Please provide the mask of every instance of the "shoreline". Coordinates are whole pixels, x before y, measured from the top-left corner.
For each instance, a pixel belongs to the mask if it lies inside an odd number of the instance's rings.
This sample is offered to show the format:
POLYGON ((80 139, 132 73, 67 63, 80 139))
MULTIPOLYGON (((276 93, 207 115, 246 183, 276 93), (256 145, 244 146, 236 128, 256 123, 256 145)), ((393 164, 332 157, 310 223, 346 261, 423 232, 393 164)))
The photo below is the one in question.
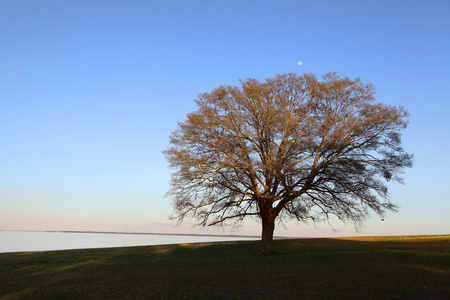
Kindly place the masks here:
MULTIPOLYGON (((101 231, 93 231, 85 230, 87 231, 77 230, 6 230, 0 229, 0 232, 36 232, 59 233, 72 233, 95 234, 118 234, 141 235, 147 235, 170 236, 184 236, 207 237, 225 237, 240 238, 238 237, 247 238, 260 238, 260 235, 245 235, 223 234, 225 235, 217 234, 207 234, 185 233, 169 233, 137 232, 101 231)), ((289 238, 291 237, 279 236, 274 236, 274 238, 281 239, 289 238)))
MULTIPOLYGON (((8 230, 0 229, 0 232, 31 232, 54 233, 71 233, 94 234, 113 234, 117 235, 121 234, 128 235, 141 235, 164 236, 184 236, 201 237, 242 238, 253 238, 260 239, 262 235, 249 235, 227 234, 222 235, 220 234, 207 234, 185 233, 166 233, 144 232, 137 232, 93 231, 85 230, 87 231, 79 230, 8 230)), ((395 235, 364 235, 360 236, 356 235, 342 236, 325 236, 311 237, 305 236, 301 237, 287 236, 274 236, 273 239, 333 239, 356 238, 379 237, 377 238, 388 237, 400 237, 435 236, 441 236, 450 235, 450 233, 434 233, 430 234, 401 234, 395 235)))

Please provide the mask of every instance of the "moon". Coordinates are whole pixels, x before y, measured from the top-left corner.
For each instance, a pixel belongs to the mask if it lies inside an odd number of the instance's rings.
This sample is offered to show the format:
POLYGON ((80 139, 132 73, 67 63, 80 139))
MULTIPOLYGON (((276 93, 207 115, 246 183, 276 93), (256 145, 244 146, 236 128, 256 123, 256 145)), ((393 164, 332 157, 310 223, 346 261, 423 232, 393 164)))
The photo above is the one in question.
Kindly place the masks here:
POLYGON ((298 61, 297 64, 300 66, 302 66, 303 62, 302 64, 302 61, 298 61))

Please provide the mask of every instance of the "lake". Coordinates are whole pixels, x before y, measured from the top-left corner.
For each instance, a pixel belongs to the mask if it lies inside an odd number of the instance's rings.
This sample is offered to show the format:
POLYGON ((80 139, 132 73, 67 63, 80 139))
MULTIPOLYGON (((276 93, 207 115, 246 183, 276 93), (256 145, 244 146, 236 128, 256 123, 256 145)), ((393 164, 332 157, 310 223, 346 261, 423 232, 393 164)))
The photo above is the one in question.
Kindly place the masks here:
POLYGON ((39 232, 17 231, 0 231, 0 252, 20 252, 37 251, 60 250, 74 249, 97 248, 125 247, 130 246, 140 246, 187 243, 210 242, 248 240, 254 240, 259 238, 253 237, 227 236, 163 235, 155 234, 133 234, 111 233, 95 233, 73 232, 39 232))

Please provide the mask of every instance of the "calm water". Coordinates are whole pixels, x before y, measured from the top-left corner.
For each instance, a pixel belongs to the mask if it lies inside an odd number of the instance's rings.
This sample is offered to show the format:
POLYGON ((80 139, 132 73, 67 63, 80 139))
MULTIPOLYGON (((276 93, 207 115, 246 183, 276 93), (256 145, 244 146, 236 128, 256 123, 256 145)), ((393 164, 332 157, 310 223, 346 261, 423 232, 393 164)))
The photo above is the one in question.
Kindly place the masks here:
POLYGON ((0 252, 44 251, 49 250, 81 249, 88 248, 117 247, 155 245, 185 243, 209 242, 222 241, 245 240, 253 240, 258 238, 236 237, 195 236, 159 235, 131 234, 84 233, 36 232, 6 231, 0 231, 0 252))

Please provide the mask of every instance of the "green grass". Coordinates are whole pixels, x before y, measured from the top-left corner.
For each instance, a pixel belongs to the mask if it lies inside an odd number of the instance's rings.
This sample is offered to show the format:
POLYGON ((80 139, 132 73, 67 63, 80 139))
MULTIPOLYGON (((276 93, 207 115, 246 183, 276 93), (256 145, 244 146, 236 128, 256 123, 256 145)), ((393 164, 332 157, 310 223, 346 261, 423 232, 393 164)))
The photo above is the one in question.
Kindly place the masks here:
POLYGON ((136 247, 0 254, 0 299, 7 299, 178 299, 450 299, 450 235, 437 236, 378 237, 325 239, 275 240, 277 253, 273 255, 257 255, 259 241, 188 244, 161 246, 136 247))

